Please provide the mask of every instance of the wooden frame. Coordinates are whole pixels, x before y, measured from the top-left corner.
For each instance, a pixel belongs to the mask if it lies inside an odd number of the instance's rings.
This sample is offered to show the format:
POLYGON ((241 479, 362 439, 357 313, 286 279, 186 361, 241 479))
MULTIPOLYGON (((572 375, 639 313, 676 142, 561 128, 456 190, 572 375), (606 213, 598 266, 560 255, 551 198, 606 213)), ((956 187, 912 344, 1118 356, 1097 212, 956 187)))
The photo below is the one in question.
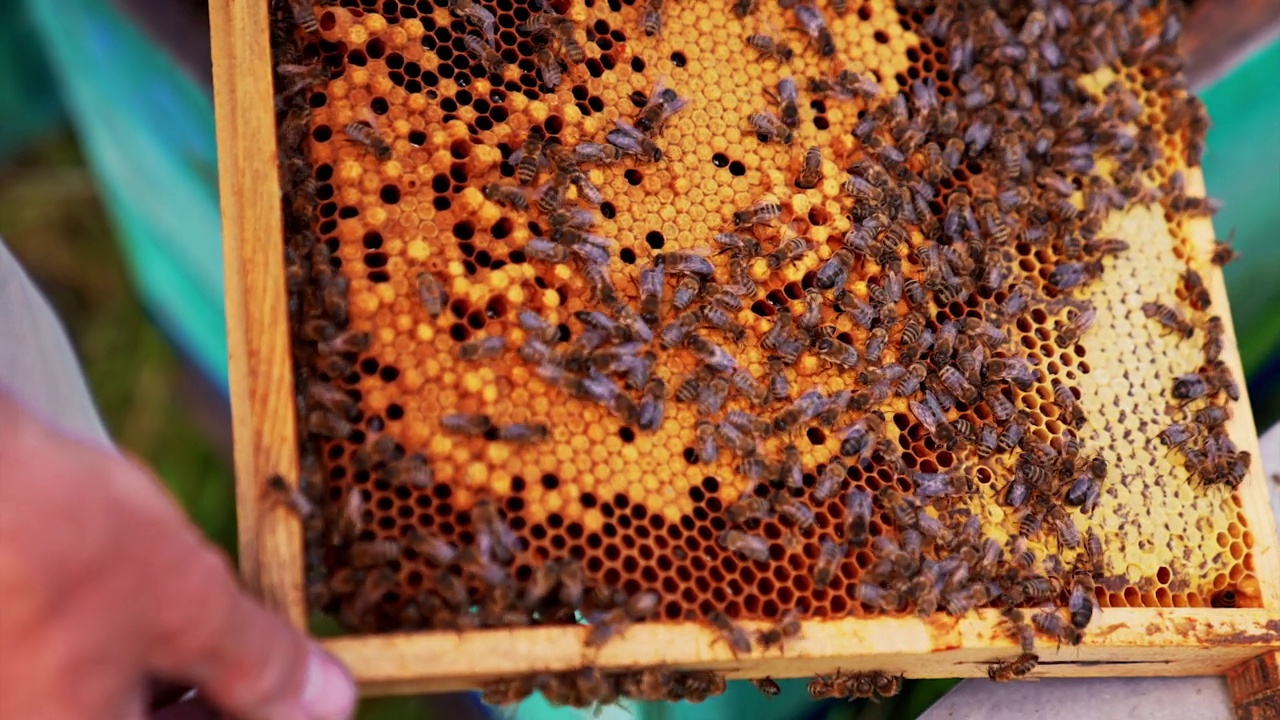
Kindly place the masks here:
MULTIPOLYGON (((286 320, 280 212, 275 147, 267 5, 263 0, 218 0, 211 5, 225 255, 241 564, 246 583, 300 628, 306 625, 300 524, 292 514, 263 503, 262 484, 272 473, 297 478, 293 381, 286 320)), ((998 613, 987 611, 963 617, 856 619, 808 623, 803 637, 788 641, 784 650, 754 651, 751 656, 735 657, 710 629, 699 625, 656 623, 637 626, 599 651, 583 648, 584 627, 553 627, 346 637, 325 641, 329 650, 347 663, 366 694, 437 692, 473 687, 485 680, 531 672, 570 670, 589 664, 609 672, 656 665, 726 672, 728 677, 797 677, 842 670, 876 670, 916 677, 984 676, 988 662, 1017 654, 1014 643, 994 631, 998 613)), ((1250 477, 1240 488, 1255 540, 1254 551, 1263 609, 1108 609, 1098 612, 1082 646, 1043 650, 1035 676, 1125 676, 1222 674, 1234 666, 1280 648, 1280 557, 1263 474, 1256 461, 1250 477)), ((1231 433, 1257 458, 1256 434, 1247 398, 1242 396, 1231 433)), ((1215 308, 1228 306, 1221 272, 1209 278, 1215 308)), ((1241 373, 1229 322, 1227 362, 1237 374, 1241 373)), ((1206 220, 1201 232, 1212 233, 1206 220)))

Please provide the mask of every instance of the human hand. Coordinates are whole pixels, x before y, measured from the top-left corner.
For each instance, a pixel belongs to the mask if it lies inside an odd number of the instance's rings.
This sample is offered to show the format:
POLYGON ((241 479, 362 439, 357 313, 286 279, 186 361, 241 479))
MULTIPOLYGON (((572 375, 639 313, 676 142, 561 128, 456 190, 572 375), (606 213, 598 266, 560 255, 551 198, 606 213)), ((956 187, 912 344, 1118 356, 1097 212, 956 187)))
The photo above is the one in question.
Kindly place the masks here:
POLYGON ((242 592, 224 555, 201 536, 152 474, 135 461, 67 438, 48 428, 0 390, 0 718, 136 720, 145 717, 150 677, 195 686, 205 699, 222 710, 245 720, 338 720, 351 715, 356 691, 346 671, 319 647, 242 592))

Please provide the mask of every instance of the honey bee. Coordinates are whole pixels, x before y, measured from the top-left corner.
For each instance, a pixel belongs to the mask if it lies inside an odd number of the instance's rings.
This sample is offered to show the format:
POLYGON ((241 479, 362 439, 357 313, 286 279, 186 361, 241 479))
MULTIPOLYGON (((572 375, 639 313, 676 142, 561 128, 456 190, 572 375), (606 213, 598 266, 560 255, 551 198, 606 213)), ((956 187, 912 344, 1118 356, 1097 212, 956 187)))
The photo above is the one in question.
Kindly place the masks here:
POLYGON ((1061 290, 1071 289, 1097 278, 1101 275, 1103 269, 1101 263, 1097 261, 1062 263, 1049 274, 1048 283, 1061 290))
POLYGON ((371 123, 363 121, 357 121, 347 124, 344 128, 344 132, 349 139, 364 147, 372 153, 378 161, 387 161, 392 157, 392 151, 390 145, 381 137, 371 123))
POLYGON ((334 544, 338 544, 342 541, 350 541, 357 537, 364 526, 364 514, 366 507, 366 503, 363 493, 355 488, 348 491, 342 503, 339 507, 339 515, 335 525, 334 544))
POLYGON ((836 365, 846 368, 852 368, 857 366, 860 358, 857 351, 853 346, 834 337, 823 337, 816 342, 814 348, 816 353, 822 358, 836 365))
POLYGON ((736 321, 733 316, 721 306, 713 303, 702 306, 700 313, 703 323, 708 326, 713 327, 722 331, 735 342, 741 342, 746 332, 745 327, 736 321))
POLYGON ((633 623, 625 607, 617 607, 607 612, 599 614, 590 624, 590 628, 584 641, 584 646, 590 648, 600 648, 614 638, 624 633, 633 623))
POLYGON ((1164 445, 1175 448, 1180 448, 1195 437, 1193 426, 1188 423, 1176 423, 1169 426, 1158 434, 1158 438, 1164 445))
POLYGON ((719 544, 727 550, 737 554, 746 559, 758 562, 768 562, 770 558, 770 548, 769 543, 765 538, 745 533, 737 530, 730 529, 722 533, 719 539, 719 544))
POLYGON ((735 227, 740 227, 767 223, 781 215, 781 206, 774 202, 762 201, 733 213, 732 220, 735 227))
POLYGON ((806 3, 795 6, 794 12, 801 29, 807 34, 811 42, 815 43, 821 57, 830 57, 835 54, 836 50, 834 38, 820 10, 814 5, 806 3))
POLYGON ((415 529, 406 539, 407 548, 412 550, 436 567, 446 567, 455 561, 459 552, 457 547, 439 537, 425 535, 415 529))
POLYGON ((528 200, 523 190, 517 187, 496 183, 489 183, 482 187, 482 195, 489 200, 505 207, 511 207, 521 211, 527 210, 528 200))
POLYGON ((559 588, 558 597, 561 603, 568 607, 576 609, 581 607, 585 591, 585 585, 586 581, 585 572, 581 564, 576 560, 568 560, 560 563, 557 568, 558 572, 559 588))
POLYGON ((832 458, 815 484, 813 490, 813 500, 820 503, 825 502, 836 495, 846 476, 847 466, 838 456, 832 458))
POLYGON ((543 238, 531 238, 522 249, 529 259, 553 263, 567 263, 570 258, 570 252, 568 248, 543 238))
POLYGON ((689 671, 676 674, 673 678, 673 689, 665 699, 669 701, 687 700, 692 703, 701 702, 711 696, 723 694, 727 687, 726 681, 723 674, 710 671, 689 671))
POLYGON ((873 673, 872 684, 877 694, 886 698, 895 696, 901 692, 903 685, 904 677, 900 675, 895 676, 880 672, 873 673))
POLYGON ((789 520, 798 528, 803 530, 813 526, 815 519, 814 511, 806 504, 798 500, 788 493, 780 490, 772 495, 769 501, 771 509, 779 515, 789 520))
POLYGON ((1228 371, 1224 369, 1201 373, 1189 373, 1176 378, 1173 387, 1172 394, 1175 399, 1182 400, 1192 400, 1212 394, 1225 389, 1232 400, 1238 400, 1238 389, 1228 371))
POLYGON ((1042 634, 1061 641, 1066 633, 1067 628, 1065 622, 1055 609, 1047 609, 1033 615, 1031 619, 1032 626, 1042 634))
POLYGON ((824 538, 820 543, 819 554, 815 564, 813 577, 815 586, 819 589, 825 589, 830 585, 848 548, 845 544, 839 544, 828 538, 824 538))
POLYGON ((327 410, 319 409, 308 413, 306 421, 306 430, 311 433, 338 440, 344 440, 350 435, 354 428, 346 419, 327 410))
POLYGON ((314 13, 311 0, 289 0, 293 17, 299 28, 305 32, 314 34, 319 31, 318 23, 314 13))
POLYGON ((645 385, 644 396, 638 411, 638 420, 637 424, 640 429, 646 431, 655 431, 661 426, 664 416, 665 402, 667 394, 667 388, 665 382, 655 376, 645 385))
POLYGON ((846 540, 853 548, 861 548, 866 546, 869 540, 870 525, 873 508, 873 503, 871 493, 864 489, 852 489, 847 494, 845 500, 846 517, 844 526, 846 540))
MULTIPOLYGON (((894 394, 901 396, 913 395, 920 387, 928 375, 928 370, 923 363, 913 363, 907 370, 907 372, 895 381, 892 388, 894 394)), ((873 405, 884 400, 877 397, 873 405)))
POLYGON ((752 130, 762 142, 779 142, 790 145, 794 138, 794 133, 777 115, 767 110, 757 110, 747 117, 752 130))
POLYGON ((1071 389, 1057 378, 1051 378, 1051 385, 1055 404, 1060 408, 1069 425, 1076 426, 1075 418, 1080 418, 1082 414, 1078 407, 1074 393, 1071 389))
POLYGON ((486 74, 502 75, 506 67, 506 63, 499 52, 492 46, 480 37, 473 35, 465 35, 462 40, 465 49, 479 61, 486 74))
POLYGON ((758 51, 762 58, 770 58, 782 63, 789 62, 794 55, 793 49, 784 43, 764 34, 751 34, 745 39, 748 46, 758 51))
MULTIPOLYGON (((555 56, 549 44, 545 42, 536 43, 536 48, 534 56, 534 61, 544 86, 553 90, 561 84, 563 77, 563 73, 559 59, 555 56)), ((490 63, 485 62, 486 71, 492 72, 490 63)), ((495 73, 501 75, 501 69, 495 73)), ((500 54, 497 59, 501 59, 500 54)))
POLYGON ((784 433, 799 425, 810 421, 823 411, 827 405, 827 399, 819 390, 810 390, 801 396, 776 417, 774 421, 774 432, 784 433))
POLYGON ((838 90, 837 94, 844 97, 860 97, 866 99, 871 99, 881 95, 882 87, 873 77, 868 74, 859 73, 851 69, 842 69, 836 77, 834 85, 838 90))
POLYGON ((613 144, 582 142, 574 146, 569 153, 574 163, 597 163, 608 164, 620 160, 623 154, 621 149, 613 144))
MULTIPOLYGON (((820 147, 812 146, 806 150, 801 167, 795 182, 796 186, 803 189, 810 189, 816 187, 823 177, 822 168, 822 156, 820 147)), ((784 122, 786 117, 784 114, 784 122)))
POLYGON ((1010 382, 1023 391, 1029 390, 1037 379, 1038 373, 1026 358, 998 358, 990 360, 986 366, 988 377, 995 380, 1004 380, 1010 382))
POLYGON ((770 515, 770 505, 767 499, 752 494, 741 498, 724 509, 731 524, 740 525, 752 519, 764 519, 770 515))
POLYGON ((545 441, 551 433, 547 425, 539 423, 516 423, 499 427, 497 433, 497 440, 522 444, 530 444, 545 441))
MULTIPOLYGON (((779 105, 782 117, 782 123, 788 128, 794 129, 799 122, 798 95, 796 84, 793 77, 788 76, 780 79, 777 93, 776 95, 766 90, 766 92, 773 101, 779 105)), ((820 166, 821 157, 819 153, 818 161, 820 166)), ((810 150, 817 150, 816 146, 810 150)))
POLYGON ((508 563, 516 553, 521 550, 520 540, 503 519, 494 503, 488 499, 481 499, 471 510, 472 524, 477 546, 488 546, 488 553, 482 551, 481 555, 489 554, 500 563, 508 563))
POLYGON ((945 446, 949 446, 955 441, 955 433, 953 427, 946 419, 932 391, 926 391, 924 403, 914 400, 908 400, 908 408, 925 429, 940 443, 945 446))
POLYGON ((1061 348, 1066 348, 1079 342, 1080 338, 1091 328, 1096 319, 1096 310, 1092 304, 1086 304, 1085 308, 1077 310, 1074 316, 1059 332, 1054 339, 1055 344, 1061 348))
POLYGON ((685 275, 705 279, 711 277, 715 269, 707 258, 691 252, 666 252, 658 256, 665 267, 666 272, 675 275, 685 275))
POLYGON ((301 519, 306 520, 314 516, 316 509, 314 505, 301 490, 291 487, 282 476, 275 474, 269 477, 264 487, 264 494, 270 502, 285 508, 301 519))
POLYGON ((665 87, 664 78, 660 78, 657 82, 652 93, 636 118, 635 127, 645 133, 650 134, 660 131, 664 124, 675 114, 688 104, 688 99, 679 97, 675 91, 665 87))
POLYGON ((489 415, 473 413, 453 413, 445 415, 441 419, 442 429, 447 433, 464 436, 479 436, 489 431, 494 426, 489 415))
POLYGON ((1158 302, 1147 302, 1142 304, 1142 311, 1147 318, 1156 320, 1164 329, 1184 339, 1189 338, 1194 334, 1194 326, 1176 309, 1158 302))
POLYGON ((536 688, 535 684, 537 676, 532 675, 504 680, 493 681, 486 684, 481 688, 481 700, 487 704, 498 706, 506 706, 521 702, 532 694, 536 688))
POLYGON ((457 356, 460 360, 469 361, 482 361, 494 359, 502 354, 506 347, 505 337, 499 335, 467 341, 458 345, 457 356))
POLYGON ((434 474, 423 453, 418 452, 407 456, 386 468, 385 473, 389 482, 398 485, 422 490, 427 489, 433 484, 434 474))
POLYGON ((839 693, 844 681, 841 673, 838 670, 835 675, 829 676, 824 676, 820 675, 816 677, 808 684, 807 689, 810 695, 815 699, 824 699, 842 697, 839 693))
POLYGON ((1029 674, 1037 666, 1039 659, 1034 653, 1025 652, 1012 660, 992 663, 988 668, 988 675, 991 680, 997 682, 1005 682, 1020 679, 1029 674))
POLYGON ((727 379, 722 377, 716 377, 704 386, 695 401, 700 413, 704 415, 713 415, 718 414, 727 400, 729 392, 729 384, 727 379))
MULTIPOLYGON (((301 65, 285 63, 277 65, 276 68, 281 80, 277 94, 279 98, 289 98, 304 90, 332 79, 332 72, 327 66, 318 64, 301 65)), ((288 125, 281 130, 288 130, 292 139, 287 145, 296 147, 300 145, 309 129, 310 111, 306 108, 290 112, 285 121, 288 125)))
POLYGON ((1078 630, 1083 630, 1091 620, 1095 604, 1094 583, 1092 576, 1087 571, 1077 570, 1072 576, 1071 589, 1068 603, 1071 625, 1078 630))
POLYGON ((1077 549, 1081 543, 1081 538, 1079 532, 1074 523, 1061 507, 1056 505, 1050 509, 1047 517, 1053 526, 1061 546, 1071 549, 1077 549))
POLYGON ((706 618, 720 634, 719 640, 726 643, 736 658, 739 654, 750 653, 752 645, 750 637, 745 630, 731 620, 721 611, 717 610, 710 613, 706 618))
POLYGON ((543 147, 547 138, 544 130, 539 126, 533 126, 529 131, 520 149, 515 176, 520 185, 529 185, 537 173, 543 152, 543 147))
POLYGON ((795 610, 788 610, 771 628, 757 633, 756 640, 763 649, 767 650, 775 646, 781 647, 785 640, 799 636, 802 630, 802 625, 795 610))
POLYGON ((934 498, 962 494, 968 490, 968 484, 963 475, 956 472, 936 472, 930 473, 914 471, 912 475, 916 496, 924 500, 930 500, 934 498))
POLYGON ((496 19, 488 10, 482 7, 474 0, 450 0, 449 9, 451 13, 463 19, 480 30, 486 43, 493 47, 496 42, 495 32, 496 26, 496 19))
POLYGON ((606 141, 626 154, 634 155, 651 162, 656 162, 662 159, 662 153, 655 143, 642 132, 625 119, 620 118, 615 121, 615 128, 606 135, 606 141))
POLYGON ((1211 263, 1217 267, 1222 267, 1231 262, 1237 260, 1240 256, 1228 243, 1219 241, 1215 243, 1210 259, 1211 263))
POLYGON ((548 345, 559 342, 560 336, 559 327, 549 322, 544 318, 532 310, 522 309, 517 313, 517 319, 520 326, 531 338, 535 338, 548 345))
POLYGON ((399 557, 401 550, 400 544, 393 540, 372 540, 356 542, 350 546, 348 559, 352 566, 359 569, 369 568, 385 564, 399 557))
POLYGON ((1202 348, 1205 359, 1210 362, 1219 362, 1224 346, 1225 325, 1219 316, 1213 316, 1208 319, 1203 330, 1205 338, 1202 348))
POLYGON ((763 677, 765 678, 750 679, 751 684, 759 691, 763 694, 770 697, 780 695, 782 690, 780 685, 770 677, 763 677))
POLYGON ((662 19, 663 0, 647 0, 642 18, 642 28, 646 36, 652 37, 661 33, 663 17, 662 19))
POLYGON ((770 270, 777 270, 785 264, 796 260, 812 250, 812 245, 808 239, 802 236, 795 236, 782 243, 766 257, 766 262, 770 270))

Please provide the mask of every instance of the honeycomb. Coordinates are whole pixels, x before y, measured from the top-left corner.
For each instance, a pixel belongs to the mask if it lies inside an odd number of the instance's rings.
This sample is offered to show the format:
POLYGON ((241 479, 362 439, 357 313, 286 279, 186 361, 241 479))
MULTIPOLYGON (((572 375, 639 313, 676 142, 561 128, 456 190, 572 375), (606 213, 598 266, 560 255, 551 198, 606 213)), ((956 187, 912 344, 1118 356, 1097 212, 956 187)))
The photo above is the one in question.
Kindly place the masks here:
POLYGON ((358 632, 584 622, 600 627, 646 617, 704 622, 839 617, 1069 602, 1083 572, 1101 607, 1260 606, 1251 535, 1235 488, 1251 460, 1195 413, 1230 406, 1222 384, 1191 400, 1173 397, 1188 373, 1214 377, 1213 318, 1184 273, 1212 278, 1226 246, 1198 247, 1189 230, 1213 210, 1195 176, 1207 121, 1181 81, 1177 8, 1161 3, 698 2, 346 0, 314 6, 273 2, 289 276, 304 476, 311 604, 358 632), (584 162, 572 183, 553 150, 618 147, 629 140, 642 146, 612 162, 584 162), (635 325, 655 266, 665 268, 657 322, 635 325), (590 212, 589 239, 566 242, 561 211, 590 212), (873 499, 864 541, 854 537, 851 492, 873 499), (730 412, 763 419, 735 449, 730 412), (1103 460, 1096 499, 1068 502, 1103 460), (777 217, 745 225, 734 214, 764 206, 777 217), (803 325, 805 346, 790 356, 778 345, 803 325), (1167 428, 1182 422, 1190 438, 1166 448, 1167 428), (687 315, 695 340, 664 336, 687 315), (799 90, 791 113, 778 83, 789 77, 799 90), (666 90, 667 119, 642 127, 666 90), (661 386, 666 387, 660 420, 645 419, 661 386), (874 376, 895 363, 907 373, 890 384, 874 376), (869 246, 847 256, 860 229, 872 228, 869 246), (855 426, 872 429, 866 447, 849 446, 855 426), (760 252, 722 247, 728 231, 760 252), (848 280, 822 282, 848 256, 848 280), (627 615, 638 597, 655 598, 652 609, 627 615), (825 412, 798 412, 821 391, 825 412), (953 332, 948 350, 918 345, 953 332), (672 307, 685 291, 699 315, 672 307), (761 52, 764 37, 789 51, 761 52), (873 185, 850 189, 852 172, 873 185), (534 312, 549 329, 520 321, 534 312))

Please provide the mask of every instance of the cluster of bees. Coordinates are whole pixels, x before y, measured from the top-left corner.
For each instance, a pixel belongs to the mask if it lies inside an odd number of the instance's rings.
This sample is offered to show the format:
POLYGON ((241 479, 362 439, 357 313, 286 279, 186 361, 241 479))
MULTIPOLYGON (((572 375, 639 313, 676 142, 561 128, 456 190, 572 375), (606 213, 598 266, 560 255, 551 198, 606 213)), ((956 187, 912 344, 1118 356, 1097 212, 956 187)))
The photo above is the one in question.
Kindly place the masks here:
POLYGON ((614 703, 624 697, 640 701, 661 702, 687 701, 696 703, 725 692, 726 680, 722 674, 709 671, 672 671, 660 668, 617 673, 604 673, 593 667, 586 667, 579 670, 562 673, 546 673, 490 683, 482 689, 482 700, 493 705, 505 705, 521 701, 535 691, 541 692, 550 704, 577 707, 599 707, 614 703))
MULTIPOLYGON (((1069 349, 1093 326, 1096 311, 1072 292, 1102 275, 1107 257, 1128 251, 1126 241, 1100 235, 1104 216, 1131 204, 1157 201, 1181 217, 1209 214, 1212 203, 1185 195, 1179 176, 1160 188, 1143 180, 1162 157, 1156 130, 1136 122, 1143 110, 1135 94, 1118 80, 1095 92, 1077 82, 1082 76, 1119 65, 1151 68, 1160 89, 1175 91, 1163 132, 1184 137, 1188 165, 1198 164, 1207 123, 1202 105, 1183 91, 1176 55, 1178 10, 1163 3, 1114 0, 1071 6, 1052 0, 1018 3, 974 1, 933 5, 920 32, 946 48, 958 96, 944 96, 931 79, 914 80, 889 98, 875 76, 850 68, 761 90, 768 105, 750 114, 745 129, 763 142, 793 144, 803 96, 867 106, 850 132, 860 149, 839 180, 850 227, 825 261, 803 279, 800 305, 776 307, 758 344, 767 352, 768 371, 758 377, 735 355, 750 333, 736 318, 775 276, 818 251, 816 241, 797 233, 791 210, 768 196, 750 197, 701 251, 658 252, 640 269, 634 295, 616 285, 609 267, 618 244, 595 227, 604 192, 589 179, 590 167, 663 163, 663 128, 692 101, 660 78, 635 115, 617 118, 602 138, 567 145, 536 124, 503 165, 507 179, 484 184, 482 196, 512 212, 538 218, 546 232, 521 249, 529 263, 568 266, 587 282, 591 306, 564 327, 527 308, 516 313, 525 340, 515 349, 499 334, 458 344, 459 361, 482 363, 514 350, 540 379, 646 433, 663 427, 669 402, 696 408, 695 451, 701 463, 728 457, 747 488, 725 510, 718 544, 745 562, 766 564, 777 558, 760 522, 779 519, 798 536, 815 533, 815 508, 838 497, 842 507, 834 534, 821 538, 811 583, 825 591, 851 553, 869 549, 874 561, 853 586, 852 597, 870 612, 962 615, 977 607, 999 607, 1021 654, 989 666, 992 680, 1021 679, 1036 666, 1035 639, 1078 644, 1092 616, 1103 551, 1100 536, 1076 523, 1097 505, 1109 472, 1104 458, 1081 447, 1078 391, 1057 378, 1047 380, 1063 430, 1049 437, 1033 431, 1018 398, 1047 379, 1010 339, 1015 322, 1035 307, 1063 317, 1053 343, 1069 349), (1008 544, 989 537, 966 500, 974 493, 971 469, 959 464, 927 471, 907 461, 889 429, 894 407, 905 407, 930 447, 980 459, 1007 456, 1011 470, 1001 498, 1016 526, 1008 544), (790 386, 788 372, 808 357, 858 380, 851 390, 790 386), (837 436, 840 451, 816 468, 804 467, 795 434, 815 425, 837 436), (1022 242, 1059 260, 1042 283, 1018 273, 1012 248, 1022 242), (906 483, 871 490, 848 479, 884 467, 906 483), (669 385, 656 371, 674 353, 693 358, 693 369, 669 385), (975 164, 982 167, 984 185, 943 190, 938 183, 975 164), (1038 558, 1030 543, 1052 537, 1061 553, 1038 558)), ((358 403, 335 383, 351 376, 371 337, 348 328, 348 284, 312 227, 316 185, 303 150, 309 124, 306 90, 328 77, 306 54, 317 24, 308 0, 273 1, 290 317, 294 331, 303 472, 298 490, 273 477, 272 493, 306 520, 310 602, 353 628, 469 628, 587 622, 586 645, 596 648, 657 613, 662 597, 650 590, 627 594, 591 581, 579 559, 546 561, 518 584, 510 572, 523 543, 492 500, 482 499, 468 511, 468 540, 451 542, 423 531, 400 540, 369 540, 362 534, 367 502, 357 488, 335 498, 326 481, 319 449, 326 439, 356 442, 350 463, 398 485, 426 491, 438 482, 424 453, 405 453, 377 419, 357 429, 358 403), (391 564, 410 551, 434 569, 424 591, 386 619, 381 603, 401 587, 391 564)), ((1236 486, 1251 462, 1222 429, 1239 391, 1222 361, 1224 324, 1215 316, 1201 323, 1155 299, 1142 308, 1149 318, 1185 339, 1201 331, 1206 365, 1177 379, 1170 392, 1181 420, 1160 433, 1202 484, 1236 486)), ((651 669, 613 675, 588 668, 493 683, 485 699, 505 704, 539 690, 553 703, 581 706, 631 698, 695 701, 724 691, 720 674, 651 669)), ((540 2, 519 29, 531 40, 542 85, 553 90, 584 59, 575 21, 540 2)), ((827 60, 839 54, 826 14, 845 15, 848 3, 776 0, 806 42, 801 50, 760 32, 744 39, 767 62, 786 62, 802 51, 827 60)), ((754 633, 718 609, 703 616, 736 655, 777 646, 801 633, 803 610, 796 607, 754 633)), ((463 44, 487 74, 501 74, 506 63, 495 42, 495 16, 478 0, 449 0, 447 9, 469 27, 463 44)), ((454 412, 440 419, 444 433, 519 444, 546 442, 551 429, 538 423, 497 424, 487 414, 454 412)), ((897 675, 836 673, 809 684, 814 698, 892 696, 902 685, 897 675)), ((418 301, 431 319, 447 311, 445 281, 428 270, 415 276, 418 301)), ((345 135, 383 162, 393 153, 372 118, 347 125, 345 135)), ((807 147, 792 182, 803 190, 823 182, 824 149, 807 147)), ((1199 317, 1210 304, 1203 280, 1188 269, 1177 297, 1199 317)), ((645 36, 663 33, 663 2, 647 0, 639 21, 645 36)), ((761 12, 763 0, 735 0, 728 9, 743 18, 761 12)), ((778 686, 766 677, 755 686, 772 695, 778 686)), ((1218 265, 1232 257, 1225 244, 1213 256, 1218 265)))
MULTIPOLYGON (((1202 348, 1204 364, 1195 371, 1177 377, 1171 388, 1171 397, 1178 403, 1169 405, 1170 413, 1184 418, 1161 431, 1158 437, 1163 444, 1180 451, 1193 479, 1204 485, 1222 484, 1232 489, 1246 478, 1252 460, 1250 452, 1238 450, 1224 428, 1232 416, 1231 404, 1239 399, 1239 389, 1231 371, 1221 358, 1224 347, 1224 325, 1220 316, 1210 316, 1199 329, 1203 335, 1202 348)), ((1180 310, 1156 301, 1143 304, 1143 313, 1180 338, 1191 338, 1198 329, 1180 310)), ((1189 268, 1181 277, 1183 300, 1195 311, 1203 312, 1210 306, 1210 297, 1198 272, 1189 268)), ((1229 247, 1223 246, 1215 255, 1215 261, 1225 262, 1233 257, 1229 247)))

